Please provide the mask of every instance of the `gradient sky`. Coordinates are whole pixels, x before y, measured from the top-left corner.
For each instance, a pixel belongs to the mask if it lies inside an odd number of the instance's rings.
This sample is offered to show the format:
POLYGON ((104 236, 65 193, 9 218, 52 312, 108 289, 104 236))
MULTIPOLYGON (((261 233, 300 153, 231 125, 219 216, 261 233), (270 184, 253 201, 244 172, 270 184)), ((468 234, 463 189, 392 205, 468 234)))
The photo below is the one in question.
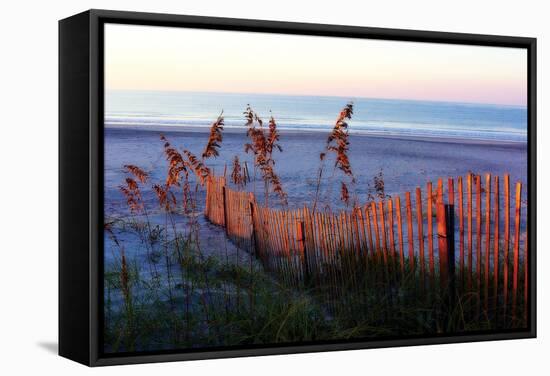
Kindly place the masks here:
POLYGON ((106 24, 105 29, 105 89, 193 91, 280 94, 409 99, 521 105, 527 104, 527 54, 525 49, 452 45, 426 43, 304 36, 130 25, 106 24))

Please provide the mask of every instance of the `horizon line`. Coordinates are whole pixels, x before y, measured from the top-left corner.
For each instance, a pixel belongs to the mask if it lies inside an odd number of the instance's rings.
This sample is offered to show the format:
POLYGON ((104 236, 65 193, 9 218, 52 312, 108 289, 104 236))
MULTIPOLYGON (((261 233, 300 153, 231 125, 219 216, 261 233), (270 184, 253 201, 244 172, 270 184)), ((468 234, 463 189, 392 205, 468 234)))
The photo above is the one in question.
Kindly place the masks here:
POLYGON ((447 103, 469 105, 479 105, 494 106, 528 108, 528 104, 514 104, 506 103, 484 102, 460 101, 429 99, 416 99, 408 98, 386 97, 353 96, 330 95, 308 94, 296 94, 274 93, 241 92, 221 91, 182 90, 170 89, 137 89, 105 88, 104 92, 115 91, 144 92, 184 93, 215 94, 242 95, 285 96, 296 97, 310 97, 333 98, 343 98, 347 102, 353 101, 355 99, 380 100, 408 101, 415 102, 424 102, 447 103))

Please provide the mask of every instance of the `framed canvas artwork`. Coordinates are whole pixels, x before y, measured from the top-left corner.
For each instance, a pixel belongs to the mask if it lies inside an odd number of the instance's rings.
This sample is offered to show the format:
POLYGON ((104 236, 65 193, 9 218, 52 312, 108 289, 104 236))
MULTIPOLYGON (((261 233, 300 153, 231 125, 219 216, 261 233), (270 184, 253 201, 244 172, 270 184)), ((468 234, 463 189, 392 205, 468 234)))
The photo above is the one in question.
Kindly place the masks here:
POLYGON ((536 39, 526 38, 93 10, 60 21, 60 354, 88 365, 101 365, 535 337, 535 211, 536 39))

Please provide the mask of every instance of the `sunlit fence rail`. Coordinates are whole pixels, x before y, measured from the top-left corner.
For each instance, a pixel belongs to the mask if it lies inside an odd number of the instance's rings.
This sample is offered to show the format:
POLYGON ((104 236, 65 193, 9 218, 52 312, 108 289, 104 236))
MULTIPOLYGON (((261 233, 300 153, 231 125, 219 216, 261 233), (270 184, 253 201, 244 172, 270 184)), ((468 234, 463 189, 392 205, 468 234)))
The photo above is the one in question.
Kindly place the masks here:
POLYGON ((252 193, 230 189, 223 177, 210 177, 206 184, 206 202, 205 215, 211 222, 224 227, 229 238, 242 248, 256 255, 266 269, 276 274, 281 281, 291 286, 321 290, 336 300, 344 294, 383 287, 383 291, 375 291, 391 300, 403 298, 398 290, 405 283, 427 299, 444 298, 446 305, 451 308, 459 304, 471 315, 507 322, 509 327, 526 324, 528 317, 528 253, 526 214, 527 203, 522 200, 522 185, 519 181, 511 187, 509 175, 499 176, 469 174, 465 177, 439 179, 434 187, 429 181, 424 191, 419 186, 415 191, 370 202, 362 206, 336 212, 313 211, 309 208, 279 210, 258 205, 252 193))

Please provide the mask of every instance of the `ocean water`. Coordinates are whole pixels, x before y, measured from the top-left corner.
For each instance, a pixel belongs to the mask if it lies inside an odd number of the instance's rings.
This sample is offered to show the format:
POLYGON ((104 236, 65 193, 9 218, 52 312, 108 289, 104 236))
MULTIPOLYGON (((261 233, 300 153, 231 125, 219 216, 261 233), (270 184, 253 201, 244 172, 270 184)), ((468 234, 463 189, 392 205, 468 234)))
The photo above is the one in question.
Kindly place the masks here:
POLYGON ((160 126, 165 127, 190 125, 208 127, 223 110, 226 127, 237 128, 245 126, 243 113, 248 103, 266 121, 272 113, 281 130, 288 129, 308 131, 328 131, 333 127, 336 116, 348 101, 354 101, 354 115, 350 125, 350 133, 357 133, 400 136, 433 137, 520 142, 527 142, 527 107, 496 105, 366 98, 309 96, 180 92, 141 91, 107 91, 105 98, 105 127, 125 126, 152 129, 160 126))

